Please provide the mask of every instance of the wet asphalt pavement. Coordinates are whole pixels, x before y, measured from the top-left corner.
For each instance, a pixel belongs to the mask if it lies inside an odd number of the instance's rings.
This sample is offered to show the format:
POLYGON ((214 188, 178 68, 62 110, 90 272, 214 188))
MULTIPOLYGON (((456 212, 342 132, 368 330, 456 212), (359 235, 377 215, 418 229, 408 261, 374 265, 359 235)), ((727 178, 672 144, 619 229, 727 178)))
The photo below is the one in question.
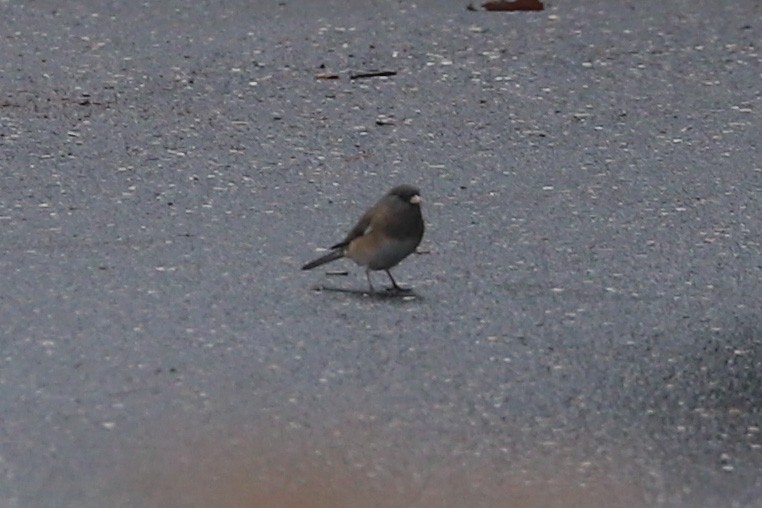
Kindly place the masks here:
POLYGON ((465 2, 295 2, 287 0, 225 3, 0 2, 0 507, 307 506, 762 507, 762 487, 762 116, 762 9, 757 1, 578 2, 531 13, 468 12, 465 2), (367 206, 398 182, 421 187, 427 231, 419 250, 393 271, 399 283, 415 288, 408 296, 368 295, 363 271, 345 260, 308 273, 298 267, 341 238, 367 206), (394 71, 391 76, 350 79, 368 71, 394 71))

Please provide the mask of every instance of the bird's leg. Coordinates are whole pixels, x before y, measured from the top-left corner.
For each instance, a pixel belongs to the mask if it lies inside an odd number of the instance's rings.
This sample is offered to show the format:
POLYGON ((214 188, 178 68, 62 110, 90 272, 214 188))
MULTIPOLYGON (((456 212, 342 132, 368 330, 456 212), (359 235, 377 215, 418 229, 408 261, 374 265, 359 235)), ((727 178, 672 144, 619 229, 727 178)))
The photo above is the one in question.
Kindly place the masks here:
POLYGON ((387 289, 392 290, 393 290, 401 292, 408 292, 412 290, 409 288, 404 288, 398 285, 388 269, 385 270, 391 281, 393 286, 387 289))
POLYGON ((375 293, 375 291, 373 287, 370 275, 370 269, 366 269, 366 276, 369 286, 370 289, 370 293, 375 293))

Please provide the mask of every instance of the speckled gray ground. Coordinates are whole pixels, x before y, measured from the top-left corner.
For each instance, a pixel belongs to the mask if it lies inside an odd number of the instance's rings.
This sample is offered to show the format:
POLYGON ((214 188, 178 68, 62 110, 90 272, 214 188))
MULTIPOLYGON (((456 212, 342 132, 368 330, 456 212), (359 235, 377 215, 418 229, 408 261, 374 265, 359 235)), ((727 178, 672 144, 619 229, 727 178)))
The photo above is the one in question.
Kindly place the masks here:
POLYGON ((483 506, 762 507, 762 307, 761 6, 756 0, 648 2, 581 1, 530 14, 468 12, 464 2, 246 2, 17 2, 0 0, 0 507, 253 506, 272 473, 349 476, 355 484, 322 505, 320 496, 280 497, 279 506, 357 506, 365 494, 378 506, 483 506), (413 298, 369 298, 362 271, 344 263, 351 276, 325 278, 321 272, 299 272, 299 265, 342 236, 366 205, 399 181, 422 187, 428 228, 421 250, 395 270, 398 281, 416 287, 413 298), (398 71, 392 78, 349 80, 350 73, 376 69, 398 71), (311 290, 323 284, 358 292, 311 290), (337 73, 336 80, 315 79, 320 73, 337 73))

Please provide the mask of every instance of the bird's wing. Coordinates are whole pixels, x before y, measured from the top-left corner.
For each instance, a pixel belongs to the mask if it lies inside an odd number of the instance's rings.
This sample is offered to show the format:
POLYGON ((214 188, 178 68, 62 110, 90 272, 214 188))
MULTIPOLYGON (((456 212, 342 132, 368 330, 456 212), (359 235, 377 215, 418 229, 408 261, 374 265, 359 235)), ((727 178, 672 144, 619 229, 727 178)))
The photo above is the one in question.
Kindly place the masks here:
POLYGON ((361 217, 353 228, 341 242, 331 247, 331 249, 342 248, 348 245, 353 240, 368 233, 371 228, 372 217, 375 213, 375 206, 370 209, 361 217))

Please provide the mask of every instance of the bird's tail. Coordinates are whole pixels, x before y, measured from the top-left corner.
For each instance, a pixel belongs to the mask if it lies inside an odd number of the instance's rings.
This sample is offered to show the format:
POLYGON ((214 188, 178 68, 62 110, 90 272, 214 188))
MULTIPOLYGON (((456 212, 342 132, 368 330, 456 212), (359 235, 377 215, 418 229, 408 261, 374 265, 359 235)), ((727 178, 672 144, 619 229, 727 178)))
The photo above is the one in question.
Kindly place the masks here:
POLYGON ((306 264, 302 268, 302 270, 309 270, 319 266, 333 261, 344 257, 344 248, 339 248, 333 250, 322 256, 306 264))

